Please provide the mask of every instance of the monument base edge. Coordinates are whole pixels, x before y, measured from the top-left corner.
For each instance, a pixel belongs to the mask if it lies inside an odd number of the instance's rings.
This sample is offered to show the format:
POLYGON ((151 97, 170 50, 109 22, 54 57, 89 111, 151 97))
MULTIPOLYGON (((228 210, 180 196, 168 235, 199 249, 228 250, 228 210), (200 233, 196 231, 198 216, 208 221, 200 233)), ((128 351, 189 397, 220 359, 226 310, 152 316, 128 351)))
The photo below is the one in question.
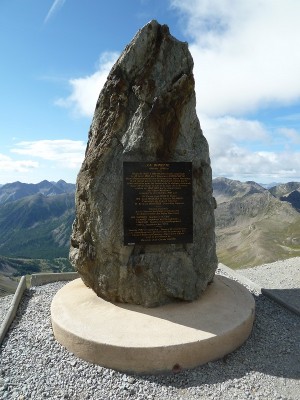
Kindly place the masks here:
POLYGON ((223 357, 241 346, 251 333, 255 312, 254 298, 248 290, 237 282, 221 276, 217 276, 199 300, 189 303, 183 302, 170 304, 153 309, 149 309, 139 306, 124 304, 113 304, 100 298, 79 279, 69 283, 59 290, 52 301, 51 310, 52 327, 56 340, 68 350, 83 360, 109 368, 128 373, 160 373, 192 368, 223 357))

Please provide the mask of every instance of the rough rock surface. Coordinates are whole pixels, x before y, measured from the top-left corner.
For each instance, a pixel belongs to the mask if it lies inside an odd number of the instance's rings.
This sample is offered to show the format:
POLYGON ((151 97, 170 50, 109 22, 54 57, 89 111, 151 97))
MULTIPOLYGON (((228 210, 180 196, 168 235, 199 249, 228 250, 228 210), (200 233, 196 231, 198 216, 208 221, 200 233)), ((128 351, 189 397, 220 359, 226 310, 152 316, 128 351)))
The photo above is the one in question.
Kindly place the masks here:
POLYGON ((202 133, 196 113, 193 70, 193 61, 186 43, 180 42, 170 35, 168 27, 151 21, 137 33, 133 40, 125 49, 111 71, 99 97, 90 129, 85 158, 77 179, 76 202, 76 213, 71 240, 70 259, 87 286, 92 288, 99 296, 110 301, 134 303, 150 307, 176 300, 195 300, 212 280, 217 266, 214 229, 214 200, 212 196, 211 172, 208 145, 202 133), (193 191, 194 237, 193 244, 123 245, 122 184, 123 161, 176 162, 193 162, 193 191))

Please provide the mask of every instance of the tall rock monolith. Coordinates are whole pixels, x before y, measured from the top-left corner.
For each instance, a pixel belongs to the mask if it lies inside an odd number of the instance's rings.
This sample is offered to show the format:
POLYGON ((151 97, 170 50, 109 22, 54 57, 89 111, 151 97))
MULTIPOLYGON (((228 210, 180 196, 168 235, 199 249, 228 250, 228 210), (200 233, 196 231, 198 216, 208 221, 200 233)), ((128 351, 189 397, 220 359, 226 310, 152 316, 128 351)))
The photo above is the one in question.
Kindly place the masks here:
POLYGON ((109 301, 138 304, 151 307, 173 301, 184 300, 191 301, 197 299, 213 279, 217 265, 214 229, 214 200, 212 196, 211 170, 208 145, 197 118, 193 71, 193 61, 187 44, 172 37, 167 26, 151 21, 139 31, 123 52, 113 67, 99 96, 89 134, 85 157, 77 179, 76 200, 76 214, 71 239, 70 260, 86 285, 94 290, 101 297, 109 301), (128 219, 128 208, 133 207, 129 218, 136 225, 133 229, 141 235, 141 240, 124 240, 124 221, 128 219), (158 174, 157 168, 178 167, 192 170, 190 175, 180 172, 158 174), (125 197, 124 186, 135 191, 136 197, 131 200, 125 197), (190 189, 191 203, 188 192, 181 196, 181 188, 190 189), (140 211, 136 211, 137 201, 143 201, 143 206, 140 211), (124 173, 124 166, 134 167, 133 171, 124 173), (186 229, 190 231, 189 235, 180 236, 186 229), (179 216, 178 206, 183 216, 179 216), (146 237, 150 230, 152 236, 146 237))

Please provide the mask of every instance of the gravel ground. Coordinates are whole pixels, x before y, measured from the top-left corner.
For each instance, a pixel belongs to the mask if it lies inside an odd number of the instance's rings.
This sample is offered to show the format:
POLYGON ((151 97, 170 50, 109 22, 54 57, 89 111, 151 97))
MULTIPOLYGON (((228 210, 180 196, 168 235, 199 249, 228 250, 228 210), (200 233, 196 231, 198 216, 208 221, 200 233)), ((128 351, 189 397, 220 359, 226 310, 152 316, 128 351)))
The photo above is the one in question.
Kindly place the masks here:
MULTIPOLYGON (((146 399, 219 399, 226 400, 239 399, 298 400, 300 391, 300 351, 299 346, 300 318, 296 315, 261 295, 253 293, 256 303, 256 318, 251 336, 242 347, 222 359, 191 370, 187 370, 174 374, 138 376, 121 373, 94 365, 76 358, 56 342, 53 337, 50 320, 50 306, 53 296, 66 282, 61 282, 33 288, 25 292, 16 318, 2 345, 0 352, 0 399, 91 399, 95 400, 146 399)), ((271 273, 264 265, 262 275, 271 273)), ((283 269, 292 261, 281 262, 283 269)), ((275 275, 272 270, 271 277, 275 280, 275 275)), ((218 274, 225 274, 219 269, 218 274)), ((3 298, 0 302, 2 310, 3 298)))
POLYGON ((292 289, 296 288, 300 289, 300 257, 297 257, 289 259, 283 261, 279 261, 251 268, 243 269, 239 270, 240 273, 252 281, 260 285, 261 287, 273 289, 292 289))
POLYGON ((259 285, 262 289, 263 294, 270 296, 278 301, 288 305, 290 310, 295 311, 300 317, 300 256, 282 261, 279 261, 268 264, 264 264, 257 267, 239 270, 239 274, 242 274, 243 276, 259 285))
POLYGON ((0 311, 0 325, 1 325, 10 307, 12 300, 14 296, 15 295, 6 295, 8 296, 0 297, 0 306, 1 304, 0 311))

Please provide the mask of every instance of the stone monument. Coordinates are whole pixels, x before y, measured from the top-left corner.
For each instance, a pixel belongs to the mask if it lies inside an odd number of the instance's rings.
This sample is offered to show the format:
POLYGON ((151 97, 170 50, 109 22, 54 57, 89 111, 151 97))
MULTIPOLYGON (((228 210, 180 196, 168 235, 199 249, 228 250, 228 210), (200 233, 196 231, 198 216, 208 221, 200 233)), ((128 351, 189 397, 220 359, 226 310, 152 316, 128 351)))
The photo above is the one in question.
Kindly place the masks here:
POLYGON ((51 306, 51 319, 55 338, 70 351, 84 360, 126 372, 145 373, 172 371, 177 372, 184 368, 189 368, 220 358, 239 347, 250 334, 254 318, 254 301, 252 296, 242 285, 225 277, 214 276, 217 265, 214 230, 214 206, 208 145, 202 133, 196 113, 192 58, 187 45, 172 37, 167 26, 152 21, 140 30, 113 67, 100 94, 91 126, 85 158, 77 179, 76 202, 76 217, 71 238, 70 259, 81 277, 67 284, 55 294, 51 306))
POLYGON ((167 26, 151 21, 139 31, 115 63, 99 96, 90 130, 85 158, 77 179, 76 204, 76 215, 71 240, 70 260, 86 285, 94 290, 98 296, 110 301, 138 304, 151 307, 177 300, 196 300, 213 279, 217 264, 214 229, 214 205, 208 144, 203 134, 196 114, 193 69, 193 61, 187 44, 172 37, 167 26), (144 203, 134 209, 130 206, 138 200, 144 203))

